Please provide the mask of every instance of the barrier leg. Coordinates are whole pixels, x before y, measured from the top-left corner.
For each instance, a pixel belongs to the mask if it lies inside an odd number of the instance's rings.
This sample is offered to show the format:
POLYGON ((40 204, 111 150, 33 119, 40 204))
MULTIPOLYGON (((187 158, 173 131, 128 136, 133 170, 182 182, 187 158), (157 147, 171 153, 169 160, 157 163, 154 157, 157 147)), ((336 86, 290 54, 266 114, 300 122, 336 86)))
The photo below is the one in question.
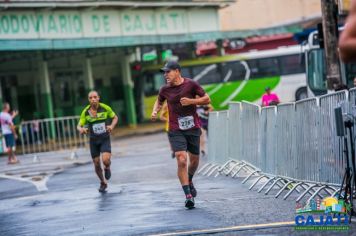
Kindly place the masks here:
POLYGON ((198 170, 197 174, 199 174, 207 167, 213 164, 209 163, 206 163, 203 167, 198 170))
POLYGON ((316 190, 309 198, 307 201, 308 201, 308 202, 312 199, 322 190, 326 188, 326 186, 322 186, 316 190))
POLYGON ((241 169, 245 167, 247 164, 244 164, 241 166, 240 167, 231 177, 233 178, 239 173, 241 169))
POLYGON ((254 174, 259 172, 259 170, 255 170, 257 171, 254 171, 243 180, 242 183, 243 185, 253 174, 254 176, 254 174))
POLYGON ((261 187, 258 191, 259 192, 261 192, 264 188, 265 187, 269 184, 269 182, 273 181, 275 178, 276 177, 273 177, 270 179, 262 186, 261 187))
POLYGON ((296 202, 299 202, 308 192, 309 194, 309 191, 313 188, 317 186, 317 184, 313 184, 309 186, 296 200, 296 202))
POLYGON ((272 188, 281 180, 283 179, 281 178, 277 178, 273 184, 266 190, 265 195, 267 195, 272 188))
POLYGON ((250 190, 263 178, 267 178, 267 179, 269 178, 264 175, 263 175, 259 177, 258 177, 256 181, 249 187, 249 191, 250 190))
POLYGON ((275 196, 275 198, 278 198, 281 193, 287 188, 289 184, 293 183, 295 181, 288 181, 280 190, 275 196))

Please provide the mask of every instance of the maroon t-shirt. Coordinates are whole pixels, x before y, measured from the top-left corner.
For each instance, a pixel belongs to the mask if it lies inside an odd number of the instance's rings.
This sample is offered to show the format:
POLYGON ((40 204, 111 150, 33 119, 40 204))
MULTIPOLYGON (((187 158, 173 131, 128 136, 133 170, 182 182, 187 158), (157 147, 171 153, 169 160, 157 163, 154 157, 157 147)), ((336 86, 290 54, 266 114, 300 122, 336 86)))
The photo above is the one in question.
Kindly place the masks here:
POLYGON ((165 100, 167 100, 169 115, 169 131, 185 130, 189 130, 193 129, 200 128, 200 122, 196 110, 196 105, 182 106, 179 100, 184 97, 191 98, 196 98, 196 94, 201 97, 205 95, 205 92, 201 86, 196 82, 188 78, 184 78, 184 82, 178 86, 164 85, 160 90, 158 97, 158 102, 162 105, 165 100))

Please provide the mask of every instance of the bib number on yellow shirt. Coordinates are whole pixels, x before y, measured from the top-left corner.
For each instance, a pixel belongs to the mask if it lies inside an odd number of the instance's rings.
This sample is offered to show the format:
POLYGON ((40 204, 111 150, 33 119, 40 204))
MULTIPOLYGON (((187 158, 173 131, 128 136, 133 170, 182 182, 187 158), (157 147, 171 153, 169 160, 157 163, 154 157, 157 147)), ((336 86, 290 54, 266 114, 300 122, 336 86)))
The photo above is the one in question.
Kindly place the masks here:
POLYGON ((106 132, 106 127, 104 122, 102 123, 98 123, 93 125, 93 130, 94 134, 98 135, 102 134, 106 132))

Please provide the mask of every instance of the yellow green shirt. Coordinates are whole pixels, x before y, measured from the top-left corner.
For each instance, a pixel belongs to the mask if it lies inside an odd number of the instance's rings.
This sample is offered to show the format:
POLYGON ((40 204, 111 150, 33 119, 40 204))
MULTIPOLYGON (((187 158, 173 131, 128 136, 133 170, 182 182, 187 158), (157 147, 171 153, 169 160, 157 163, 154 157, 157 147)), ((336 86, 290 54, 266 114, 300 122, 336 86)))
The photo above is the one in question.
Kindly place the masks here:
POLYGON ((80 117, 79 124, 81 126, 85 126, 87 125, 89 129, 90 137, 105 137, 109 136, 109 134, 106 130, 106 126, 111 124, 112 117, 113 119, 116 115, 113 111, 110 106, 107 105, 99 102, 99 106, 97 112, 96 117, 94 117, 90 114, 89 109, 90 111, 90 105, 86 106, 82 112, 80 117))

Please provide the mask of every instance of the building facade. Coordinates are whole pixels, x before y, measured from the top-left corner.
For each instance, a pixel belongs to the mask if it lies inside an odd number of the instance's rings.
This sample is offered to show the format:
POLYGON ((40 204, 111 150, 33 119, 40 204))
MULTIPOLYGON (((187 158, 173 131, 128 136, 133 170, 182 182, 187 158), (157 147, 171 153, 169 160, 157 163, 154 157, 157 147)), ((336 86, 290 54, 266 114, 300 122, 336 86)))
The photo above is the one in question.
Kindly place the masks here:
POLYGON ((281 0, 237 0, 235 3, 225 8, 220 10, 221 26, 221 30, 226 31, 245 30, 266 28, 280 26, 321 18, 321 5, 320 0, 287 0, 289 1, 281 0))
POLYGON ((234 2, 225 0, 207 1, 83 1, 45 1, 13 0, 0 3, 0 102, 9 101, 12 107, 19 110, 21 119, 28 120, 38 118, 47 118, 77 115, 87 102, 87 92, 94 89, 100 92, 102 102, 107 103, 118 113, 124 123, 135 127, 140 110, 144 110, 142 99, 142 81, 138 78, 132 79, 132 63, 142 60, 141 47, 149 45, 171 45, 185 43, 193 43, 200 40, 207 39, 215 40, 221 38, 218 13, 218 9, 225 7, 234 2))

